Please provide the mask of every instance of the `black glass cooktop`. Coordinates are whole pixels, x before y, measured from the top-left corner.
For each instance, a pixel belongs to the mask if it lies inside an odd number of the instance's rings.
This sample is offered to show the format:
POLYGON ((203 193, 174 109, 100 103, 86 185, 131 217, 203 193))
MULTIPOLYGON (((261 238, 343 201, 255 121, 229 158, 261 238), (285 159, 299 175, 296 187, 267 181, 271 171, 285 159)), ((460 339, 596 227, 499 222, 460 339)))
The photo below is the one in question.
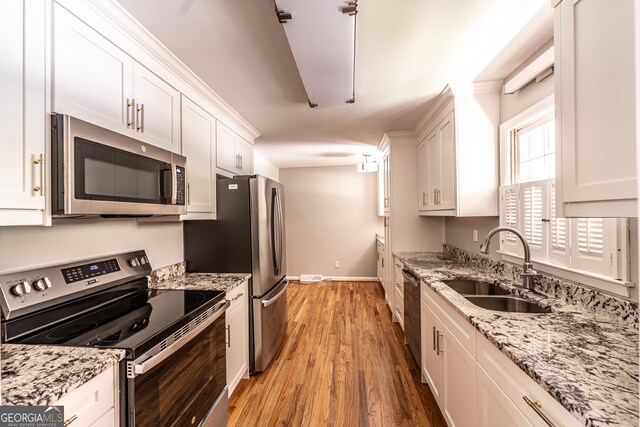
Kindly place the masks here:
POLYGON ((118 348, 127 350, 128 357, 136 357, 155 345, 183 326, 204 311, 224 299, 224 291, 162 290, 146 290, 135 292, 119 301, 104 306, 36 333, 11 341, 13 343, 51 345, 84 346, 103 348, 118 348))

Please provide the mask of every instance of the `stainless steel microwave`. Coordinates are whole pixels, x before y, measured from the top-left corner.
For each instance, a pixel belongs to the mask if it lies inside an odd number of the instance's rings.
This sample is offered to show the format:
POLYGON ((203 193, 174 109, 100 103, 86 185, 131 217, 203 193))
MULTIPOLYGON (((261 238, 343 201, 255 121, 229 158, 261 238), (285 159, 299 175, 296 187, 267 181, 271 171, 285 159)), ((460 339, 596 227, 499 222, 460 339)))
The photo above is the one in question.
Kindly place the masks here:
POLYGON ((118 217, 186 214, 185 194, 186 172, 186 161, 185 157, 86 122, 67 115, 53 114, 52 119, 51 183, 52 213, 55 217, 86 216, 118 217))

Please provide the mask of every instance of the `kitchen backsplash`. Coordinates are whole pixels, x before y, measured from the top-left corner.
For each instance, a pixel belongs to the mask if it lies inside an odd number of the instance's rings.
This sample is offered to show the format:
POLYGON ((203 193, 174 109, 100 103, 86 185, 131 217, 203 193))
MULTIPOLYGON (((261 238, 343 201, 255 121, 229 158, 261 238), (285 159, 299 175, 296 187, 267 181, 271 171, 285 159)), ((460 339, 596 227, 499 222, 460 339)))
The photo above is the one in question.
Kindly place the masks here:
MULTIPOLYGON (((534 289, 551 297, 560 299, 569 304, 579 305, 587 308, 598 314, 607 315, 634 326, 638 327, 639 318, 638 311, 638 304, 599 291, 569 280, 542 273, 541 277, 535 280, 534 289)), ((445 253, 456 259, 482 269, 499 274, 509 279, 519 282, 521 278, 520 274, 522 269, 518 266, 501 261, 492 260, 484 256, 449 245, 444 243, 443 248, 445 253)))
POLYGON ((186 262, 180 262, 178 263, 159 268, 152 271, 149 276, 149 285, 153 287, 154 286, 163 281, 178 278, 184 276, 186 271, 186 262))

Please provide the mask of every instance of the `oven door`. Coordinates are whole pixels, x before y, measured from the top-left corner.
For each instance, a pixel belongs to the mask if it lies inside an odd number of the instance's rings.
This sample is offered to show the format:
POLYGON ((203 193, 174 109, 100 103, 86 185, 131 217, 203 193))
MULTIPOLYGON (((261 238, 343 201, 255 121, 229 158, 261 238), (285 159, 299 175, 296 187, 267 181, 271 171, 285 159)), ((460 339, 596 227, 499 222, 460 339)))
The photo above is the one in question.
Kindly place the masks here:
POLYGON ((226 302, 223 307, 216 310, 214 314, 203 321, 198 318, 191 323, 196 325, 192 331, 184 336, 156 352, 156 348, 132 362, 127 362, 127 397, 128 425, 137 427, 156 426, 169 426, 184 427, 188 426, 217 427, 226 426, 228 409, 227 401, 226 370, 225 312, 230 303, 226 302))

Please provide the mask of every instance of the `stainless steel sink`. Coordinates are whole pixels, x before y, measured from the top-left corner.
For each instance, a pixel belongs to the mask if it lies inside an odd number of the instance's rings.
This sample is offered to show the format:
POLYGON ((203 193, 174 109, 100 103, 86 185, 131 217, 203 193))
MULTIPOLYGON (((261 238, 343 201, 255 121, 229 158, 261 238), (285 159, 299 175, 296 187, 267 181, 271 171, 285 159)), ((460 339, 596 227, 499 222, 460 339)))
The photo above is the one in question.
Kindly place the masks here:
POLYGON ((444 280, 443 282, 454 290, 462 295, 508 295, 510 292, 492 283, 480 281, 460 279, 458 280, 444 280))
POLYGON ((467 300, 480 307, 485 309, 497 311, 519 313, 550 313, 551 310, 520 298, 509 296, 464 296, 467 300))

